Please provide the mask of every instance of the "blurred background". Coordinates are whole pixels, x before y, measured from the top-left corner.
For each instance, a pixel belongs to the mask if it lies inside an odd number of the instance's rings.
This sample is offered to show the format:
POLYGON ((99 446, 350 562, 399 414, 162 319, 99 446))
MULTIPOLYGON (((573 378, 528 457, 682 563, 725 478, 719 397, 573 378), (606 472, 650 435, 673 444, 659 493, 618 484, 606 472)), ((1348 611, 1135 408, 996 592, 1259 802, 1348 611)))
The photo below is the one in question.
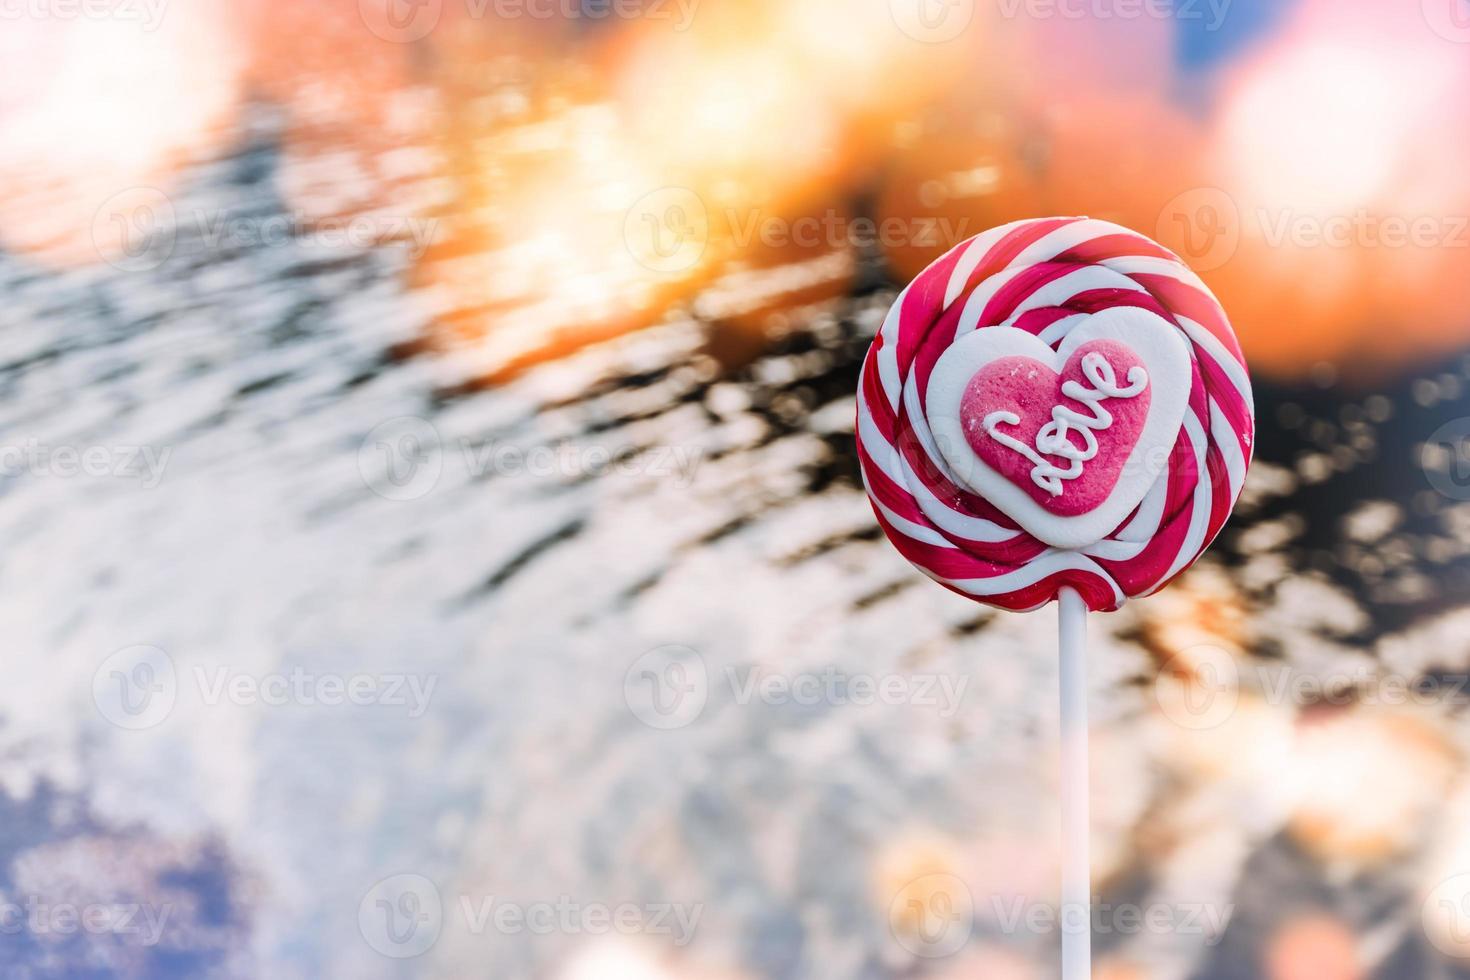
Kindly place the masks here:
POLYGON ((0 960, 6 977, 475 977, 548 980, 1037 979, 1058 973, 1055 617, 996 614, 926 583, 881 540, 857 476, 852 429, 858 362, 898 289, 946 249, 992 225, 1030 216, 1089 213, 1157 237, 1195 267, 1230 311, 1256 374, 1260 447, 1239 512, 1206 559, 1168 592, 1091 621, 1097 977, 1304 980, 1470 977, 1470 174, 1470 3, 1440 0, 0 0, 0 528, 0 621, 9 637, 0 694, 0 960))

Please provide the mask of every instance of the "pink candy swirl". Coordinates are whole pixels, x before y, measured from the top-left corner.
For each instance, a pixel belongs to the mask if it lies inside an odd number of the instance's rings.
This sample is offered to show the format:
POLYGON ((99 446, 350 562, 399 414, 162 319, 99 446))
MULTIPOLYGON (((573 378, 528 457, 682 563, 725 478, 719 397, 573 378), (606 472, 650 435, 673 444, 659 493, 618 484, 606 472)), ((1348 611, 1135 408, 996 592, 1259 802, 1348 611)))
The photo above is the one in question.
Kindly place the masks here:
POLYGON ((1167 584, 1194 562, 1221 530, 1240 494, 1253 449, 1254 423, 1251 387, 1245 362, 1229 322, 1211 291, 1174 254, 1147 238, 1108 222, 1082 218, 1051 218, 1016 223, 991 230, 956 247, 924 271, 899 297, 867 354, 859 384, 857 429, 860 465, 881 528, 906 559, 947 588, 987 604, 1013 610, 1032 610, 1056 598, 1061 587, 1074 587, 1095 612, 1116 609, 1129 597, 1149 595, 1167 584), (1116 307, 1133 307, 1157 315, 1159 330, 1177 329, 1190 350, 1189 393, 1182 424, 1144 499, 1117 527, 1095 542, 1071 550, 1047 546, 960 479, 938 451, 925 410, 929 380, 940 355, 973 330, 1005 326, 1031 333, 1054 349, 1089 316, 1116 307))

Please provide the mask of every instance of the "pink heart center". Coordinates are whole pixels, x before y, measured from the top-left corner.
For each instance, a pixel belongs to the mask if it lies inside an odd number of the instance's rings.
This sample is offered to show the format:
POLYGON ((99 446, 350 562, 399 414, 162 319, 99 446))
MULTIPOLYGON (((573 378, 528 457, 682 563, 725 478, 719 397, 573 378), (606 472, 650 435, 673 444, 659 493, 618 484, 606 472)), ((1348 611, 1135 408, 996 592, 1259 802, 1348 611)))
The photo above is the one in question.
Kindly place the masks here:
POLYGON ((1092 511, 1109 497, 1142 433, 1151 401, 1152 383, 1140 357, 1127 344, 1114 340, 1097 340, 1084 344, 1071 354, 1060 373, 1039 360, 1024 356, 1003 356, 983 366, 969 382, 961 402, 961 419, 967 441, 980 459, 1030 495, 1044 510, 1059 516, 1075 516, 1092 511))

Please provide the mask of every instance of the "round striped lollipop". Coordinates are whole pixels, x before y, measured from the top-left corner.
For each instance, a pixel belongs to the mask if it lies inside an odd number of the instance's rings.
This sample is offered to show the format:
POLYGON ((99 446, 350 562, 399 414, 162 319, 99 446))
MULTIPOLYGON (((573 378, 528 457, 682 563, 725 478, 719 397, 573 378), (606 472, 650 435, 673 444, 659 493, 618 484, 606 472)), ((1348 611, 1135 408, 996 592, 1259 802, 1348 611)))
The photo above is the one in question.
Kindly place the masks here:
POLYGON ((1249 373, 1230 324, 1210 290, 1172 253, 1144 236, 1108 222, 1083 218, 1051 218, 1007 224, 962 243, 921 273, 896 301, 865 359, 858 396, 858 447, 865 483, 882 529, 903 555, 937 582, 978 601, 1015 611, 1038 608, 1070 586, 1097 612, 1161 589, 1197 559, 1221 529, 1239 496, 1253 450, 1254 417, 1249 373))

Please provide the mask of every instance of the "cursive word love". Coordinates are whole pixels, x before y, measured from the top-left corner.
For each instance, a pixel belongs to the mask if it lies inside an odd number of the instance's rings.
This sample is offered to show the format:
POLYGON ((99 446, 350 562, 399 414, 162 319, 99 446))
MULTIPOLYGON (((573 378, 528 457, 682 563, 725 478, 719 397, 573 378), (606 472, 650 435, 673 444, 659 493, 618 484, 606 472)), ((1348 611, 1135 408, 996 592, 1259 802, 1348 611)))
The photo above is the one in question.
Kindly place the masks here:
POLYGON ((1092 352, 1082 357, 1081 370, 1090 388, 1077 381, 1068 381, 1061 388, 1062 395, 1084 405, 1092 414, 1085 415, 1065 405, 1056 405, 1051 412, 1052 421, 1037 431, 1034 448, 1001 431, 1000 425, 1020 425, 1021 419, 1015 413, 1003 410, 991 412, 983 420, 983 428, 993 439, 1023 455, 1034 464, 1030 475, 1035 484, 1053 496, 1062 495, 1065 481, 1075 480, 1083 474, 1085 464, 1097 455, 1099 448, 1096 432, 1111 428, 1114 418, 1102 403, 1110 399, 1132 399, 1145 391, 1149 383, 1148 373, 1141 365, 1128 370, 1126 388, 1118 384, 1115 369, 1103 354, 1092 352), (1082 446, 1073 443, 1072 432, 1081 433, 1082 446), (1053 460, 1065 461, 1064 467, 1053 460))

